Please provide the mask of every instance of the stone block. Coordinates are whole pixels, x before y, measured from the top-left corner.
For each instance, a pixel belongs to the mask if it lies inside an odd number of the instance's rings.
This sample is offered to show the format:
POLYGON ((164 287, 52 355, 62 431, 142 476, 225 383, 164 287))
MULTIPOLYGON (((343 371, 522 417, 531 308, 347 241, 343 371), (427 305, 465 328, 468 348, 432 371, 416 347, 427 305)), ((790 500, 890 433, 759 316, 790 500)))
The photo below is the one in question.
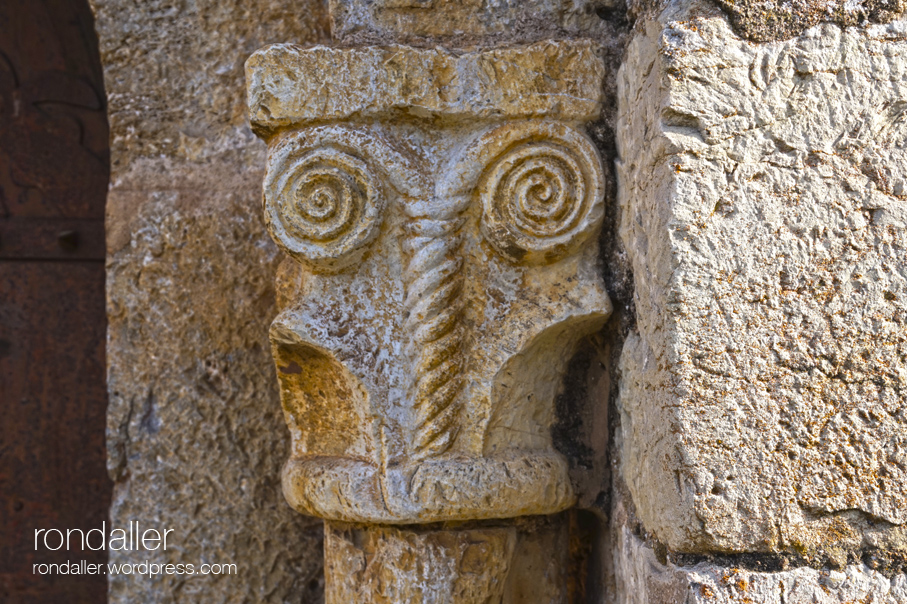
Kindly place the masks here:
POLYGON ((645 23, 629 47, 620 75, 619 142, 620 230, 635 274, 638 332, 628 339, 621 361, 621 468, 642 525, 675 551, 855 551, 864 547, 903 548, 907 515, 907 103, 907 22, 844 28, 831 24, 820 25, 791 40, 759 44, 740 38, 712 6, 696 3, 671 9, 645 23))
POLYGON ((250 120, 255 128, 265 133, 318 120, 324 121, 384 117, 459 120, 499 119, 546 116, 581 122, 597 119, 601 108, 601 81, 605 73, 599 49, 591 42, 544 41, 532 45, 481 52, 458 54, 439 48, 425 50, 399 45, 353 49, 306 48, 285 44, 275 44, 252 55, 246 63, 250 120))
POLYGON ((439 43, 471 46, 481 44, 497 46, 518 41, 532 41, 547 38, 581 35, 592 37, 602 34, 603 24, 597 13, 598 9, 619 7, 617 0, 508 0, 489 2, 482 0, 331 0, 332 30, 335 39, 345 44, 380 43, 389 40, 431 46, 439 43))
POLYGON ((706 560, 691 566, 679 566, 669 561, 659 561, 653 550, 629 530, 623 528, 618 539, 618 546, 615 550, 615 564, 617 579, 617 593, 614 601, 627 604, 849 604, 860 602, 879 604, 902 604, 907 601, 907 576, 902 573, 887 576, 864 565, 848 565, 839 570, 818 570, 807 566, 776 572, 761 572, 735 566, 726 566, 706 560))
POLYGON ((273 278, 281 254, 267 236, 259 211, 265 150, 246 124, 242 65, 253 50, 272 42, 318 43, 328 37, 327 7, 320 2, 209 0, 180 4, 167 0, 97 0, 93 2, 105 75, 112 144, 112 184, 107 204, 108 386, 108 466, 115 483, 109 525, 172 529, 167 551, 110 551, 110 563, 237 564, 235 575, 110 574, 109 602, 313 602, 323 598, 321 523, 293 512, 281 496, 279 473, 289 445, 280 410, 276 379, 268 348, 267 326, 276 311, 273 278))

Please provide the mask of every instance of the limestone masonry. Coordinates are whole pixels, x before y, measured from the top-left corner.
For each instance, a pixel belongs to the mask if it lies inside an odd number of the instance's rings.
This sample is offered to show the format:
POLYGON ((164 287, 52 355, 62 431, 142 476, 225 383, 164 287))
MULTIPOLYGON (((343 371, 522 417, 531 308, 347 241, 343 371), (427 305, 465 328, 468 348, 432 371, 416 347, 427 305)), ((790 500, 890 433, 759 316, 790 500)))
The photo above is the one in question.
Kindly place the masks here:
POLYGON ((907 604, 907 18, 899 1, 561 0, 273 0, 248 3, 95 0, 113 136, 113 174, 108 206, 109 389, 108 455, 116 489, 111 519, 173 528, 165 561, 239 562, 239 577, 111 577, 111 602, 304 602, 398 604, 850 604, 907 604))
POLYGON ((820 546, 833 532, 835 547, 902 545, 907 517, 907 324, 907 277, 905 273, 907 168, 904 113, 907 88, 907 30, 901 22, 860 29, 823 25, 794 40, 757 46, 738 39, 722 18, 654 23, 630 45, 620 79, 622 105, 618 129, 622 235, 634 268, 639 335, 632 335, 624 349, 621 398, 624 474, 641 520, 671 548, 681 551, 766 551, 820 546))

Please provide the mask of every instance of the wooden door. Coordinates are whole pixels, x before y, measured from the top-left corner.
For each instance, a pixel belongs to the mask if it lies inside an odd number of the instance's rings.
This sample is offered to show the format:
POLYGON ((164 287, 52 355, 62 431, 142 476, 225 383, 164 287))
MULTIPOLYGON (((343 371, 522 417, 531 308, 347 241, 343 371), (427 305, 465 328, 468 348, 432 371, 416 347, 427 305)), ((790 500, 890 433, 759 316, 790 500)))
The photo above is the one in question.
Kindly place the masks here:
POLYGON ((105 370, 104 207, 109 174, 108 133, 103 84, 92 15, 86 0, 0 0, 0 414, 0 602, 82 603, 106 601, 106 575, 36 574, 34 564, 85 561, 104 564, 106 552, 81 551, 81 546, 50 552, 41 543, 35 552, 35 529, 98 529, 106 519, 112 487, 105 470, 104 434, 106 405, 105 370))

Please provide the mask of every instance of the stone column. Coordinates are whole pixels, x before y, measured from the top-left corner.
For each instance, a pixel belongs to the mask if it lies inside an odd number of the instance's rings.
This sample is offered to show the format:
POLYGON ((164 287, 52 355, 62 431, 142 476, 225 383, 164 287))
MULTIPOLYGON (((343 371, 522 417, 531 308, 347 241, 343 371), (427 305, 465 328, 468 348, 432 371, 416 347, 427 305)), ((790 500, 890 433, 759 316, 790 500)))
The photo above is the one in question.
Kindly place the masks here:
MULTIPOLYGON (((273 45, 254 54, 246 64, 250 121, 269 148, 264 190, 264 215, 272 237, 287 254, 278 279, 280 312, 269 331, 293 451, 283 471, 284 494, 295 510, 326 519, 327 602, 560 603, 566 600, 566 534, 560 513, 576 502, 565 459, 553 449, 550 432, 560 381, 579 339, 599 329, 612 311, 600 272, 597 237, 603 217, 605 177, 599 154, 582 127, 600 115, 604 66, 597 47, 587 40, 541 40, 534 43, 460 53, 398 44, 342 48, 273 45)), ((367 9, 351 3, 334 20, 352 17, 367 9)), ((434 18, 444 18, 440 2, 434 18)))

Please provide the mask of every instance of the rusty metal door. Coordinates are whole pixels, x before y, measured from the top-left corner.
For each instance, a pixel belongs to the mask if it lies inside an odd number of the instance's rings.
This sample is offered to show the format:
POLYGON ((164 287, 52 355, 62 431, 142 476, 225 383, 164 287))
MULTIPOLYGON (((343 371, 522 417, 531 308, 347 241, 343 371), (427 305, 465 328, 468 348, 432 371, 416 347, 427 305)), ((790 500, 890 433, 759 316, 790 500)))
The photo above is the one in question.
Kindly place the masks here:
POLYGON ((86 560, 90 563, 105 563, 106 552, 81 551, 78 547, 51 552, 41 546, 35 551, 35 529, 98 529, 107 516, 112 487, 104 467, 105 388, 104 243, 104 206, 109 174, 108 133, 102 77, 93 20, 87 0, 0 0, 0 413, 0 598, 2 602, 82 603, 107 601, 105 575, 36 574, 34 564, 86 560))

